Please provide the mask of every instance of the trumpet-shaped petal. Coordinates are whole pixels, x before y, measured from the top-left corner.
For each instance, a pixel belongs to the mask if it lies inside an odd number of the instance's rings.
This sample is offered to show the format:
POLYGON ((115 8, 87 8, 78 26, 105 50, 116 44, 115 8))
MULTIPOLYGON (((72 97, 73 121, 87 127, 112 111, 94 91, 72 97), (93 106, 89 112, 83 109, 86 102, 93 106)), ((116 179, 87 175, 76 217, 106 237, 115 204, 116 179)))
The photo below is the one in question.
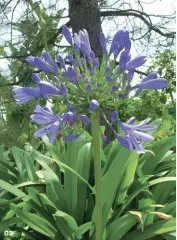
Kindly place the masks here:
POLYGON ((115 137, 120 143, 120 144, 126 148, 129 148, 129 142, 127 137, 124 137, 118 134, 116 134, 115 137))
POLYGON ((71 80, 76 84, 78 83, 77 77, 77 73, 76 72, 72 67, 68 67, 68 75, 71 80))
POLYGON ((147 61, 147 57, 145 56, 140 56, 138 57, 137 57, 133 59, 128 62, 127 61, 126 68, 128 70, 129 70, 133 68, 133 69, 137 68, 141 66, 147 61))
POLYGON ((26 87, 14 86, 13 89, 14 94, 15 92, 14 99, 16 100, 17 104, 22 104, 26 103, 34 98, 38 98, 42 97, 40 90, 40 88, 38 87, 26 87))
POLYGON ((38 57, 35 57, 34 60, 35 66, 41 70, 45 72, 52 73, 53 72, 51 67, 42 59, 38 57))
POLYGON ((69 43, 72 45, 73 42, 71 34, 67 26, 65 25, 63 25, 62 28, 62 34, 63 34, 65 38, 68 42, 69 43))
POLYGON ((39 85, 40 91, 42 96, 51 95, 60 95, 61 93, 61 91, 50 83, 49 82, 41 81, 40 83, 39 81, 39 85))
POLYGON ((165 87, 167 87, 165 86, 169 83, 168 82, 167 80, 163 78, 158 78, 160 79, 155 79, 149 80, 137 85, 139 89, 147 89, 151 90, 156 89, 161 89, 165 87))

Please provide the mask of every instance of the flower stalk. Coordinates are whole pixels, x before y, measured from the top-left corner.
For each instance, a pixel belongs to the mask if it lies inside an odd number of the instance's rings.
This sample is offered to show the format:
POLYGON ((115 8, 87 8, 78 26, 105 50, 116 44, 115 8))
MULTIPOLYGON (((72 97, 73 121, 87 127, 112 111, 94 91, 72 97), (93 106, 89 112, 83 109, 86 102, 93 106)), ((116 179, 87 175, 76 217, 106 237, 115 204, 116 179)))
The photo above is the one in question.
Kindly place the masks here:
POLYGON ((100 143, 100 129, 99 116, 99 112, 97 111, 93 113, 91 122, 92 128, 93 147, 94 151, 94 160, 95 178, 95 188, 96 192, 95 201, 95 207, 96 225, 96 240, 101 240, 102 238, 102 196, 101 177, 102 176, 101 169, 101 162, 100 143))

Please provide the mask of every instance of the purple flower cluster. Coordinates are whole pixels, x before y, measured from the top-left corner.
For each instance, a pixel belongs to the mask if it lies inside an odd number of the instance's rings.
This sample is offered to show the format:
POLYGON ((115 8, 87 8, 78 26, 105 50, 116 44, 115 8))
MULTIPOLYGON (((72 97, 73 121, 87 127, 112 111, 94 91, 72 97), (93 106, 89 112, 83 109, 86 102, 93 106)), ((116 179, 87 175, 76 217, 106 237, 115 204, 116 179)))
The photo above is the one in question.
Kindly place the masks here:
MULTIPOLYGON (((110 108, 110 103, 114 109, 116 103, 121 100, 125 99, 131 91, 135 91, 135 98, 144 89, 154 90, 164 88, 167 84, 167 80, 163 78, 158 78, 156 72, 153 72, 148 75, 139 83, 132 87, 132 80, 137 68, 143 65, 147 60, 146 56, 138 56, 132 59, 130 53, 131 47, 131 43, 128 31, 118 31, 113 38, 109 51, 106 46, 106 37, 102 32, 100 35, 100 42, 103 54, 102 60, 97 58, 91 48, 87 30, 80 31, 72 37, 71 33, 67 27, 63 24, 62 32, 68 43, 73 46, 74 54, 66 56, 66 60, 60 55, 56 57, 56 63, 48 52, 43 52, 41 57, 36 57, 30 56, 26 58, 27 63, 42 72, 49 74, 53 82, 41 81, 40 76, 34 73, 32 75, 32 79, 38 85, 35 87, 26 87, 14 86, 13 90, 15 94, 14 98, 18 104, 23 104, 35 98, 43 98, 48 99, 51 95, 54 98, 60 95, 64 100, 61 104, 67 104, 67 108, 66 112, 59 115, 55 114, 51 109, 45 107, 43 108, 37 105, 31 118, 34 123, 45 125, 37 131, 33 136, 40 137, 44 135, 48 135, 50 144, 54 141, 59 132, 68 123, 73 124, 79 120, 84 127, 91 123, 87 115, 91 112, 96 111, 102 112, 103 108, 110 108), (86 107, 81 108, 82 105, 86 107)), ((149 119, 144 120, 142 123, 135 125, 135 119, 131 118, 128 122, 122 123, 118 117, 118 113, 113 111, 110 118, 111 124, 119 123, 124 132, 125 136, 115 133, 115 136, 122 145, 132 151, 136 149, 141 152, 145 151, 141 142, 146 142, 153 141, 153 137, 146 133, 156 130, 152 124, 148 124, 149 119)), ((68 136, 64 136, 64 141, 71 141, 77 138, 78 133, 68 136)), ((102 135, 103 141, 106 142, 106 136, 102 135)))

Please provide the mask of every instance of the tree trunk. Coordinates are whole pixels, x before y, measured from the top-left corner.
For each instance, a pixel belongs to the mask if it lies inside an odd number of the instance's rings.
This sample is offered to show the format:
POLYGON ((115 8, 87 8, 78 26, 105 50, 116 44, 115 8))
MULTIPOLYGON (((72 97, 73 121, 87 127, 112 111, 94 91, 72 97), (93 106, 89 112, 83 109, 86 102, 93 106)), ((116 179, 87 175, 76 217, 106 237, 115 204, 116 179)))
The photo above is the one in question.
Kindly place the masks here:
POLYGON ((99 6, 98 8, 97 0, 69 0, 69 14, 70 16, 73 33, 78 33, 80 29, 81 30, 85 29, 88 31, 91 47, 97 57, 100 59, 102 55, 101 47, 99 41, 99 37, 101 30, 101 24, 99 6))

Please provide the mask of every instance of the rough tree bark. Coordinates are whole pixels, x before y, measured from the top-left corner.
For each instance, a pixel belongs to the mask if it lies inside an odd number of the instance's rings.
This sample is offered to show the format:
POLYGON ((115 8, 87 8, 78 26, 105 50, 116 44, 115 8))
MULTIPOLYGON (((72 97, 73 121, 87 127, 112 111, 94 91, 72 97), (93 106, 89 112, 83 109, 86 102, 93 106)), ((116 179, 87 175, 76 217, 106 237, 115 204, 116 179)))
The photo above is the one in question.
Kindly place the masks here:
POLYGON ((88 31, 90 40, 91 47, 95 54, 100 59, 102 55, 101 48, 99 41, 99 36, 101 31, 101 27, 100 12, 97 2, 97 0, 69 0, 69 12, 73 34, 74 32, 78 33, 79 31, 80 30, 85 29, 88 31))

